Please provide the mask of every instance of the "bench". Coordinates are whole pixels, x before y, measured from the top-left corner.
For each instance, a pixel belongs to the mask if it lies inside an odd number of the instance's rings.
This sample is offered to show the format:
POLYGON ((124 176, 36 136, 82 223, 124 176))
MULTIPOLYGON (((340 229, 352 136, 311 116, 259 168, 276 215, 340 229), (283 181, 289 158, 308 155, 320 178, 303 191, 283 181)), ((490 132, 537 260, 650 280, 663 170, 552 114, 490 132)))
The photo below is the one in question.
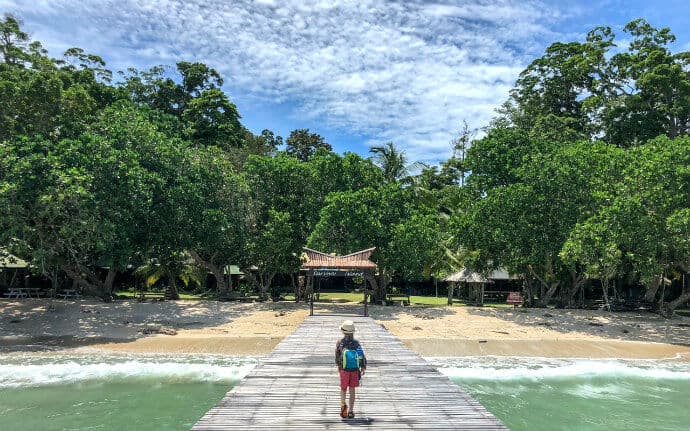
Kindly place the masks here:
POLYGON ((162 300, 167 299, 167 297, 166 292, 160 291, 149 291, 143 292, 143 291, 139 293, 138 297, 138 301, 141 302, 145 301, 145 299, 150 298, 160 299, 162 300))
POLYGON ((524 298, 522 296, 520 292, 509 292, 508 297, 507 295, 506 302, 508 304, 512 304, 517 309, 517 305, 521 304, 524 302, 524 298))
POLYGON ((57 293, 56 296, 65 299, 65 300, 70 299, 77 299, 81 298, 81 295, 77 290, 73 289, 66 289, 62 291, 57 293))
POLYGON ((399 301, 401 305, 410 305, 410 297, 408 294, 396 293, 387 293, 386 296, 386 303, 387 305, 391 305, 399 301))
POLYGON ((22 299, 27 297, 28 296, 29 296, 27 292, 26 292, 22 289, 18 288, 14 288, 9 290, 9 291, 4 293, 4 297, 5 296, 9 299, 13 298, 13 297, 18 299, 22 298, 22 299))

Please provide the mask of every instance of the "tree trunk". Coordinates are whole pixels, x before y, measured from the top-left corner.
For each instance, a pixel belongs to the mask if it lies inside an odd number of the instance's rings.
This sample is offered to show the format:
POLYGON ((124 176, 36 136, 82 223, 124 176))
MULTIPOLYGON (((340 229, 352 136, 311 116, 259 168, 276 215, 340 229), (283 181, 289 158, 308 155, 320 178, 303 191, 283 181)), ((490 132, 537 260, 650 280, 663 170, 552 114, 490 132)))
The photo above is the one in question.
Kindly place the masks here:
POLYGON ((178 300, 179 298, 179 293, 176 284, 176 277, 173 273, 167 272, 167 274, 169 282, 170 298, 174 300, 178 300))
MULTIPOLYGON (((681 293, 679 297, 667 303, 665 308, 660 309, 665 317, 671 317, 674 313, 676 308, 677 308, 685 303, 690 301, 690 290, 686 284, 686 274, 683 272, 681 282, 681 293)), ((681 265, 682 271, 687 271, 687 268, 681 265)))
POLYGON ((455 283, 453 282, 449 282, 448 285, 448 292, 447 305, 452 306, 453 302, 453 295, 455 287, 455 283))
POLYGON ((662 276, 656 276, 652 278, 651 286, 647 287, 644 298, 645 302, 650 303, 654 302, 654 301, 662 280, 662 276))
POLYGON ((117 272, 111 267, 109 267, 105 282, 103 288, 104 293, 102 296, 105 302, 110 302, 113 297, 113 286, 115 278, 117 272))
POLYGON ((305 294, 305 290, 306 276, 298 276, 297 279, 297 285, 295 295, 295 302, 299 302, 303 299, 305 294))
POLYGON ((585 282, 585 277, 578 275, 574 272, 571 272, 571 285, 569 290, 568 301, 568 306, 572 306, 574 298, 581 289, 585 282))
POLYGON ((378 292, 378 297, 385 302, 387 290, 387 287, 390 282, 390 281, 387 275, 382 271, 381 271, 379 275, 378 292))
POLYGON ((674 300, 667 303, 665 309, 664 308, 665 313, 665 317, 671 317, 674 313, 676 308, 677 308, 690 300, 690 291, 684 291, 679 297, 674 300))
POLYGON ((263 300, 267 300, 268 296, 267 292, 276 273, 270 273, 265 275, 263 274, 259 274, 260 288, 260 298, 263 300))
POLYGON ((665 278, 664 274, 662 274, 661 285, 661 293, 658 300, 657 307, 656 307, 659 311, 661 315, 665 315, 664 307, 665 301, 665 286, 666 288, 665 278))
POLYGON ((381 304, 381 301, 386 299, 385 298, 385 294, 383 298, 384 299, 381 299, 379 295, 379 291, 378 282, 375 276, 374 276, 368 272, 365 272, 365 277, 366 279, 369 283, 373 292, 372 299, 373 303, 376 303, 381 304))
POLYGON ((110 302, 112 299, 113 282, 117 273, 114 269, 110 268, 106 277, 106 281, 102 282, 93 272, 84 267, 74 268, 63 266, 62 269, 70 278, 77 281, 103 299, 104 302, 110 302))
POLYGON ((561 282, 549 283, 540 277, 532 271, 532 275, 540 282, 540 287, 541 293, 539 303, 539 307, 547 307, 551 299, 556 292, 561 282), (543 291, 546 289, 546 292, 543 291))
MULTIPOLYGON (((208 261, 202 258, 198 253, 193 250, 188 250, 189 253, 193 260, 199 265, 211 272, 216 280, 217 288, 219 297, 227 296, 228 293, 232 291, 232 285, 231 281, 227 283, 223 273, 222 269, 216 265, 213 261, 208 261)), ((229 275, 230 280, 232 275, 229 275)))
POLYGON ((533 278, 529 274, 525 272, 523 280, 523 289, 525 293, 525 304, 522 306, 533 307, 533 278))
POLYGON ((608 279, 602 279, 601 282, 603 294, 605 308, 609 311, 611 310, 608 294, 608 279))
POLYGON ((292 288, 295 296, 296 299, 298 295, 298 288, 295 279, 295 274, 293 273, 290 274, 292 288))
POLYGON ((540 306, 543 307, 547 307, 553 296, 556 293, 560 283, 558 282, 557 282, 550 285, 547 284, 542 287, 547 289, 544 295, 540 300, 540 306))

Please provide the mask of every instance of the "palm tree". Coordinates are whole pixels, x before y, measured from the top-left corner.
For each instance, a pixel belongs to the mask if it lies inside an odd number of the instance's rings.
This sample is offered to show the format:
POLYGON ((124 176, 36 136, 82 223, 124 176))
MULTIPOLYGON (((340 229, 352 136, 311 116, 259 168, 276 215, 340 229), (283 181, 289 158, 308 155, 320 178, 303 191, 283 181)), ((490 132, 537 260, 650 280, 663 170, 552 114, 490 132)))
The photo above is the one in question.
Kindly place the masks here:
POLYGON ((177 287, 177 279, 181 279, 186 288, 192 282, 200 285, 203 281, 205 274, 192 260, 187 253, 177 253, 173 259, 164 260, 153 258, 146 263, 140 266, 135 270, 134 274, 144 280, 146 288, 150 288, 158 282, 161 278, 166 277, 168 281, 168 288, 171 299, 179 299, 179 293, 177 287))
POLYGON ((374 159, 377 164, 382 170, 386 181, 390 183, 401 181, 408 181, 410 170, 418 168, 418 163, 407 165, 407 157, 404 151, 396 148, 393 142, 388 142, 382 146, 374 146, 370 148, 370 152, 374 154, 374 159))

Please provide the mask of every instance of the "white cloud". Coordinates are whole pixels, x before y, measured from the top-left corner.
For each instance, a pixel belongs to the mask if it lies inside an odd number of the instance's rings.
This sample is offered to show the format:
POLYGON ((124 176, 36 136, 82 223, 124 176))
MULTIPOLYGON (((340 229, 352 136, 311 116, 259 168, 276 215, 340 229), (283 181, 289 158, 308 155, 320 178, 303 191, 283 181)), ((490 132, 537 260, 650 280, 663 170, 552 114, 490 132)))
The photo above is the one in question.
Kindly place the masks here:
POLYGON ((293 120, 306 118, 322 122, 328 127, 373 137, 372 142, 392 140, 404 148, 412 159, 432 160, 449 155, 449 141, 465 119, 474 127, 484 126, 494 115, 493 109, 503 103, 516 77, 534 54, 560 15, 536 1, 499 0, 447 1, 431 4, 413 1, 383 2, 371 0, 332 1, 320 0, 249 0, 228 2, 224 0, 108 0, 104 1, 60 0, 27 2, 0 0, 0 5, 23 16, 37 37, 54 50, 76 45, 108 58, 111 68, 144 67, 181 60, 198 60, 214 66, 226 77, 226 88, 232 97, 267 104, 287 102, 294 105, 293 120))

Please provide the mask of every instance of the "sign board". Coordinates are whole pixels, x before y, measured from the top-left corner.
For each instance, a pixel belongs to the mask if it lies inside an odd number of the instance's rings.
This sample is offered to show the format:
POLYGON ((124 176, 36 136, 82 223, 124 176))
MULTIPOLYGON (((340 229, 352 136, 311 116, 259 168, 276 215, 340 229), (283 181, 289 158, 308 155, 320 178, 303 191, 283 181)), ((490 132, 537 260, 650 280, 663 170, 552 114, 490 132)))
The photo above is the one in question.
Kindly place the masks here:
POLYGON ((331 269, 327 268, 320 268, 318 269, 314 269, 310 271, 310 275, 314 276, 327 277, 364 277, 364 271, 360 270, 331 269))

